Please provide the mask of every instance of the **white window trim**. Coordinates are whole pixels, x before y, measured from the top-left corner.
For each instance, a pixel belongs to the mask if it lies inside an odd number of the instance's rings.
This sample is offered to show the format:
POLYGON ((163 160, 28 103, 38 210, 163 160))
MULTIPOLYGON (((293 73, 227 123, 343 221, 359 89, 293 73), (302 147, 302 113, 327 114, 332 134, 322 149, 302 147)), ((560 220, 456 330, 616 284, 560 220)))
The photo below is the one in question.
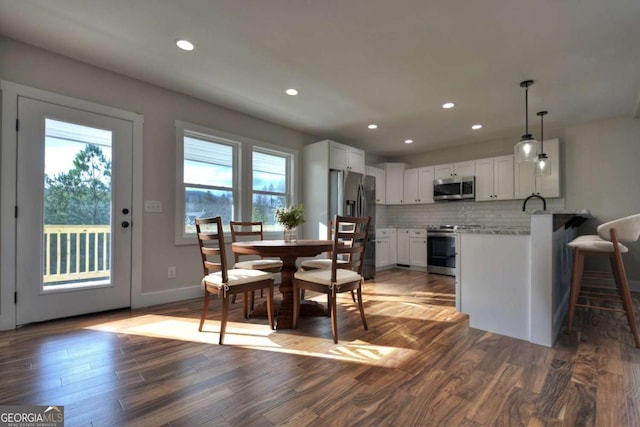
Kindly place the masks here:
MULTIPOLYGON (((289 155, 287 189, 290 203, 297 203, 298 197, 297 191, 298 165, 298 150, 265 142, 219 130, 175 119, 176 135, 176 170, 175 180, 176 186, 175 227, 175 245, 190 245, 197 244, 196 236, 188 237, 183 235, 185 195, 183 190, 184 154, 183 156, 184 131, 199 133, 207 137, 238 144, 239 155, 234 160, 234 183, 234 189, 238 189, 234 196, 234 210, 235 220, 250 220, 252 211, 252 154, 255 149, 268 153, 289 155)), ((277 238, 281 237, 279 232, 266 232, 264 238, 277 238)))

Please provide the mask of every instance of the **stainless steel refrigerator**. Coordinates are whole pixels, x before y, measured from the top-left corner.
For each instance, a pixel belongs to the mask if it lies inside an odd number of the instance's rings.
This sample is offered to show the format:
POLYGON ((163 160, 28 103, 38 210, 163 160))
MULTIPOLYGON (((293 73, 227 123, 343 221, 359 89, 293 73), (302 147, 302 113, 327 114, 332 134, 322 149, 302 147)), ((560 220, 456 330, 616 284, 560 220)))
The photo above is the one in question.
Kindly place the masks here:
POLYGON ((375 177, 347 171, 337 170, 331 170, 329 173, 329 219, 337 215, 356 216, 360 217, 365 216, 371 216, 371 221, 369 235, 365 255, 363 274, 365 279, 371 279, 375 277, 375 213, 376 209, 375 200, 375 177))

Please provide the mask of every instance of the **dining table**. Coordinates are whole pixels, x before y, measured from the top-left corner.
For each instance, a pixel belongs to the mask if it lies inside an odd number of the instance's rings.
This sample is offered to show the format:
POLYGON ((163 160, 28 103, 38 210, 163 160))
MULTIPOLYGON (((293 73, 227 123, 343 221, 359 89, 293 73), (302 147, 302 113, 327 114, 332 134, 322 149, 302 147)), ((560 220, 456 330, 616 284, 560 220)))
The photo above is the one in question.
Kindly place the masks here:
MULTIPOLYGON (((232 243, 232 251, 237 254, 250 255, 256 255, 268 258, 280 258, 283 263, 281 273, 281 283, 279 287, 282 298, 276 313, 276 329, 293 329, 293 285, 294 275, 297 269, 296 263, 297 257, 314 257, 333 248, 333 240, 297 240, 293 241, 277 240, 255 240, 236 242, 232 243)), ((326 315, 327 311, 322 305, 314 301, 305 300, 300 303, 300 316, 313 316, 326 315)), ((258 306, 255 311, 260 311, 258 306)))

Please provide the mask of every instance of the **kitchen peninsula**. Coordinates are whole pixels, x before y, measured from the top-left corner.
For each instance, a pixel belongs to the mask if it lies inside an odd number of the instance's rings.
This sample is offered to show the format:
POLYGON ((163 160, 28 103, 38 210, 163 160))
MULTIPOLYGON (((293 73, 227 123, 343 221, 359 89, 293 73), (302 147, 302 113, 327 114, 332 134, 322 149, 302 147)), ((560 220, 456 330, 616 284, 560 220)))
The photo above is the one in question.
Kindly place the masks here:
POLYGON ((460 231, 458 241, 458 263, 456 279, 456 309, 469 315, 471 327, 502 334, 550 347, 555 341, 567 310, 571 272, 572 255, 567 245, 577 234, 577 227, 591 216, 588 210, 532 211, 530 230, 522 227, 483 228, 460 231))

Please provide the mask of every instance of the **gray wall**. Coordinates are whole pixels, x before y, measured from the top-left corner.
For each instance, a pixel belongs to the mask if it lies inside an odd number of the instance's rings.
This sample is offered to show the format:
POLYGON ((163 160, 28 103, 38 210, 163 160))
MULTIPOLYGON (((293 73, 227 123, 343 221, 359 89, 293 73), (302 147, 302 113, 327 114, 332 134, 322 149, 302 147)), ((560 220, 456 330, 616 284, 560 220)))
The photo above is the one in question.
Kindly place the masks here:
POLYGON ((175 131, 174 120, 181 120, 270 143, 296 149, 301 153, 303 144, 317 141, 317 138, 234 111, 93 66, 0 36, 0 78, 17 83, 105 105, 144 114, 144 134, 143 195, 144 199, 163 201, 163 210, 161 214, 144 213, 143 232, 142 288, 145 293, 200 284, 202 271, 197 249, 193 246, 175 246, 174 240, 175 162, 175 131), (178 278, 173 280, 166 279, 168 265, 177 266, 178 278))

